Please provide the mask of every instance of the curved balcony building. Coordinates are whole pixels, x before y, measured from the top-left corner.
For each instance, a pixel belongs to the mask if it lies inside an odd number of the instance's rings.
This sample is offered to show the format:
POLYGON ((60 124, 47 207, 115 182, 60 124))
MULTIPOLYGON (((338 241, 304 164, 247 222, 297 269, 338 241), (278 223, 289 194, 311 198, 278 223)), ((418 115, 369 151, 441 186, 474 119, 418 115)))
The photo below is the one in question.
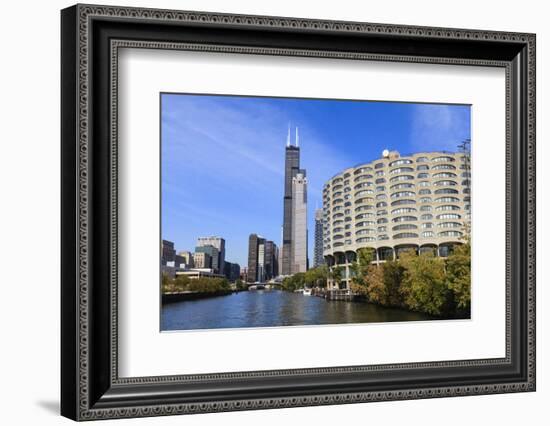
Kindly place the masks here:
POLYGON ((340 284, 340 288, 349 288, 350 266, 355 259, 358 248, 375 248, 375 262, 398 258, 401 252, 412 248, 418 253, 433 251, 439 256, 447 256, 455 244, 461 244, 464 233, 469 229, 470 213, 470 158, 462 153, 434 152, 425 152, 402 156, 396 151, 384 151, 380 159, 346 169, 329 180, 323 187, 323 255, 328 266, 343 265, 345 273, 340 284))

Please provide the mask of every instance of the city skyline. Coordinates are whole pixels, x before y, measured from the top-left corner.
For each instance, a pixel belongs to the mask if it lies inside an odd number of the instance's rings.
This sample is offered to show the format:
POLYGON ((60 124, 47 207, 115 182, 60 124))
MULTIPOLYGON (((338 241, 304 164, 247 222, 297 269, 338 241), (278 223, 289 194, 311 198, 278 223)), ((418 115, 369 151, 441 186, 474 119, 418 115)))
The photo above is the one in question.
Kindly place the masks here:
POLYGON ((322 206, 322 185, 340 170, 380 157, 380 145, 405 153, 426 151, 432 149, 456 151, 456 145, 470 135, 470 106, 322 100, 162 94, 162 237, 175 242, 176 251, 193 250, 196 238, 202 235, 219 235, 226 240, 226 258, 241 265, 247 265, 249 233, 258 233, 280 246, 283 208, 284 156, 289 122, 300 127, 301 167, 307 169, 308 189, 308 257, 311 266, 313 262, 315 208, 322 206))

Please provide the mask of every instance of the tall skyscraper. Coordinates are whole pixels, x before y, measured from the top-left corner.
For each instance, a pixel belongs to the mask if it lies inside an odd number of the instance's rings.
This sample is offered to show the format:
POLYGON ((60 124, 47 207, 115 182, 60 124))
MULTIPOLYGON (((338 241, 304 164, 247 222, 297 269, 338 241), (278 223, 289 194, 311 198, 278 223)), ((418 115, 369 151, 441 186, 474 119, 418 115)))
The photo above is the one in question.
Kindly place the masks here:
POLYGON ((298 128, 296 128, 295 145, 291 145, 291 136, 289 128, 285 153, 284 198, 283 225, 282 253, 281 272, 282 275, 290 275, 299 272, 305 272, 307 269, 307 186, 306 169, 300 169, 300 154, 298 128))
POLYGON ((314 259, 313 266, 317 267, 324 264, 323 251, 323 209, 316 209, 315 214, 315 224, 314 247, 314 259))
POLYGON ((217 236, 209 236, 207 237, 199 237, 197 240, 197 247, 207 246, 211 246, 215 247, 218 251, 218 259, 212 259, 212 264, 216 265, 216 269, 222 274, 224 270, 225 254, 225 242, 224 238, 217 236))

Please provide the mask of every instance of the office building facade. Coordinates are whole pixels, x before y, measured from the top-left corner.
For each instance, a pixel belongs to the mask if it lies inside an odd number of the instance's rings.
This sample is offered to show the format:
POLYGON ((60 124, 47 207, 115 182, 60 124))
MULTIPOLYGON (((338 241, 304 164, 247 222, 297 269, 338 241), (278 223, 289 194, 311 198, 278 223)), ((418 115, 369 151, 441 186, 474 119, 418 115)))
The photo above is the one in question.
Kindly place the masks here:
POLYGON ((261 237, 256 234, 250 234, 249 238, 248 261, 247 275, 246 276, 247 282, 263 282, 268 281, 278 275, 279 266, 278 263, 278 247, 274 242, 261 237))
POLYGON ((223 273, 224 269, 225 255, 225 239, 221 237, 217 236, 208 236, 206 237, 199 237, 197 240, 197 247, 209 246, 213 246, 218 250, 217 259, 213 259, 213 264, 215 264, 215 268, 219 273, 223 273))
POLYGON ((239 264, 226 261, 224 264, 224 274, 223 274, 228 280, 232 282, 235 281, 240 278, 240 266, 239 264))
POLYGON ((193 253, 189 251, 181 251, 177 254, 180 256, 184 259, 184 263, 186 264, 188 268, 194 268, 194 266, 193 253))
POLYGON ((314 246, 314 252, 313 267, 318 267, 324 264, 323 249, 323 209, 316 209, 315 214, 315 223, 314 246))
POLYGON ((218 248, 211 245, 203 245, 195 248, 195 255, 198 253, 206 253, 210 256, 211 262, 211 267, 214 271, 216 274, 223 273, 223 270, 220 270, 220 265, 219 263, 220 259, 219 252, 218 248))
POLYGON ((405 250, 412 249, 419 253, 432 251, 439 256, 448 256, 454 245, 462 243, 470 228, 471 182, 468 153, 428 152, 402 156, 396 151, 384 151, 382 158, 344 170, 325 183, 323 190, 323 213, 324 227, 323 255, 328 267, 342 266, 344 271, 340 288, 349 288, 350 268, 358 249, 369 247, 373 249, 376 263, 397 258, 405 250))
POLYGON ((162 239, 161 244, 161 265, 166 265, 170 262, 173 262, 175 259, 176 252, 174 247, 174 243, 170 241, 162 239))
POLYGON ((213 269, 212 266, 212 258, 208 253, 204 252, 197 252, 194 254, 194 258, 195 268, 198 269, 213 269))

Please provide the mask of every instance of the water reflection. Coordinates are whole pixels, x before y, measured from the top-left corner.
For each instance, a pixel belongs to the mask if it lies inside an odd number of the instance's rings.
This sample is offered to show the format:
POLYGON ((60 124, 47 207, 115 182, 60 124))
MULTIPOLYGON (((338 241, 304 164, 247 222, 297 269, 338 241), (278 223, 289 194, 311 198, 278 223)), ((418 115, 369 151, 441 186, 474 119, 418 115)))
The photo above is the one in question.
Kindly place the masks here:
POLYGON ((183 330, 229 328, 335 324, 426 320, 431 318, 423 314, 398 309, 386 308, 371 304, 336 301, 327 302, 323 298, 279 291, 265 291, 259 290, 242 292, 230 295, 192 301, 187 301, 164 305, 162 309, 161 322, 161 330, 183 330))

